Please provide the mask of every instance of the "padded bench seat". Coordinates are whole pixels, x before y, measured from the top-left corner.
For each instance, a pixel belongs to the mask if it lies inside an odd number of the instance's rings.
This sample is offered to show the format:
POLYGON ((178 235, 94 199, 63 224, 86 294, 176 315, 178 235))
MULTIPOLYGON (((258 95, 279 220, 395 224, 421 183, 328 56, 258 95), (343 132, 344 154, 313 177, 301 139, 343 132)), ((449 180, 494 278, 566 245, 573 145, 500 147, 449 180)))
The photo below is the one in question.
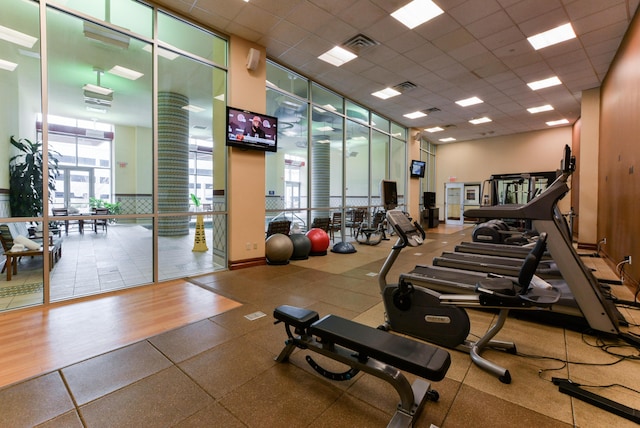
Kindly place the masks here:
POLYGON ((328 341, 356 351, 362 356, 367 356, 386 363, 399 369, 433 381, 438 381, 443 379, 450 365, 450 356, 448 352, 434 346, 396 335, 343 318, 333 315, 328 315, 311 325, 310 332, 324 343, 328 341))
POLYGON ((321 343, 326 344, 332 343, 347 348, 360 354, 360 357, 369 357, 392 366, 396 368, 430 380, 438 381, 443 379, 450 365, 450 356, 448 352, 434 346, 396 335, 343 318, 333 315, 328 315, 320 320, 316 311, 287 305, 281 305, 274 310, 274 319, 295 327, 299 330, 308 330, 309 334, 317 337, 321 343))

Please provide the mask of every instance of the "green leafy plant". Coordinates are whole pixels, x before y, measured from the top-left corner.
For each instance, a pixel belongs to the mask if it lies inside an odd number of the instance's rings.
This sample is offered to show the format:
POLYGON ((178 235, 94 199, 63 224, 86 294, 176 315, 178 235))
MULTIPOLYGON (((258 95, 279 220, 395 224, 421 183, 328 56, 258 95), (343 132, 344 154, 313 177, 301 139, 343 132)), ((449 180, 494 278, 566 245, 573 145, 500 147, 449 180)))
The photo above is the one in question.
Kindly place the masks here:
POLYGON ((89 197, 89 208, 107 208, 110 214, 115 214, 113 215, 121 214, 122 209, 121 208, 121 202, 111 203, 102 199, 97 198, 93 197, 89 197))
POLYGON ((196 208, 200 207, 201 202, 199 197, 198 197, 194 194, 192 193, 191 192, 190 197, 196 208))
MULTIPOLYGON (((44 165, 43 146, 41 142, 32 142, 25 138, 16 140, 12 135, 9 142, 20 152, 9 159, 10 183, 10 194, 9 198, 11 215, 15 217, 40 217, 43 213, 43 203, 44 197, 43 193, 44 165)), ((51 202, 55 190, 55 180, 59 173, 58 162, 59 154, 54 151, 48 151, 48 174, 47 178, 48 188, 48 198, 51 202)))

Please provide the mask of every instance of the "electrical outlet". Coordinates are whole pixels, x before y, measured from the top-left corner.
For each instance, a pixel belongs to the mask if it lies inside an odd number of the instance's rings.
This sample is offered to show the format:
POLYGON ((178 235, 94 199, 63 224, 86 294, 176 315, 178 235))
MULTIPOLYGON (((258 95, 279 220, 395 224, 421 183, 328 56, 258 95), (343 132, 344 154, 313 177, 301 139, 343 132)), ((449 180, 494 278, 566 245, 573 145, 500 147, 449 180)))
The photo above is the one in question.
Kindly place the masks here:
POLYGON ((245 248, 246 246, 246 250, 248 251, 251 250, 251 243, 249 242, 247 242, 245 248))

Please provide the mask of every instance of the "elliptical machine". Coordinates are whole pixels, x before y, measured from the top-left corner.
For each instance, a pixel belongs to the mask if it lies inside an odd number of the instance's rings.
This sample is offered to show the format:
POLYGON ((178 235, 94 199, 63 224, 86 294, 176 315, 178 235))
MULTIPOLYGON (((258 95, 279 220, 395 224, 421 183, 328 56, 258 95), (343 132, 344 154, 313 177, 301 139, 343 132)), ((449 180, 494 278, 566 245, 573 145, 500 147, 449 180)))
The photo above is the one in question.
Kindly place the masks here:
POLYGON ((532 281, 536 269, 546 246, 546 234, 542 234, 535 246, 525 260, 517 282, 509 278, 490 276, 478 282, 474 295, 444 295, 430 289, 414 285, 404 279, 398 284, 388 285, 385 278, 402 250, 407 246, 414 247, 422 245, 426 235, 424 229, 416 222, 412 223, 402 211, 387 211, 387 219, 399 238, 384 263, 379 273, 379 284, 385 308, 385 323, 377 328, 384 330, 391 330, 406 334, 435 344, 469 353, 473 362, 481 368, 497 376, 502 383, 511 383, 511 377, 508 370, 480 356, 483 349, 489 347, 516 354, 515 343, 492 340, 505 324, 510 308, 527 309, 548 309, 560 299, 560 292, 540 279, 532 281), (476 341, 467 340, 470 329, 470 321, 465 307, 499 308, 498 319, 482 338, 476 341))

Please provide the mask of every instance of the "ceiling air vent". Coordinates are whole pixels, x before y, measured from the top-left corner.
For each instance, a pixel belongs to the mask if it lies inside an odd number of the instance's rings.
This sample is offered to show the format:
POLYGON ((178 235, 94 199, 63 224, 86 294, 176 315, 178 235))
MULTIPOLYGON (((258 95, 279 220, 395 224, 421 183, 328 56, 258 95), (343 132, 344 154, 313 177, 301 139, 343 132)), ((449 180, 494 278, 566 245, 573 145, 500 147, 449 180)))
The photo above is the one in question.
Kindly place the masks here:
POLYGON ((379 45, 380 43, 362 34, 358 34, 343 43, 343 47, 345 47, 357 52, 361 51, 365 49, 379 45))
POLYGON ((409 81, 406 81, 401 83, 394 86, 392 88, 402 93, 404 93, 414 89, 417 88, 417 85, 409 81))
POLYGON ((422 111, 428 114, 436 113, 437 112, 441 111, 440 109, 436 107, 432 107, 422 111))

